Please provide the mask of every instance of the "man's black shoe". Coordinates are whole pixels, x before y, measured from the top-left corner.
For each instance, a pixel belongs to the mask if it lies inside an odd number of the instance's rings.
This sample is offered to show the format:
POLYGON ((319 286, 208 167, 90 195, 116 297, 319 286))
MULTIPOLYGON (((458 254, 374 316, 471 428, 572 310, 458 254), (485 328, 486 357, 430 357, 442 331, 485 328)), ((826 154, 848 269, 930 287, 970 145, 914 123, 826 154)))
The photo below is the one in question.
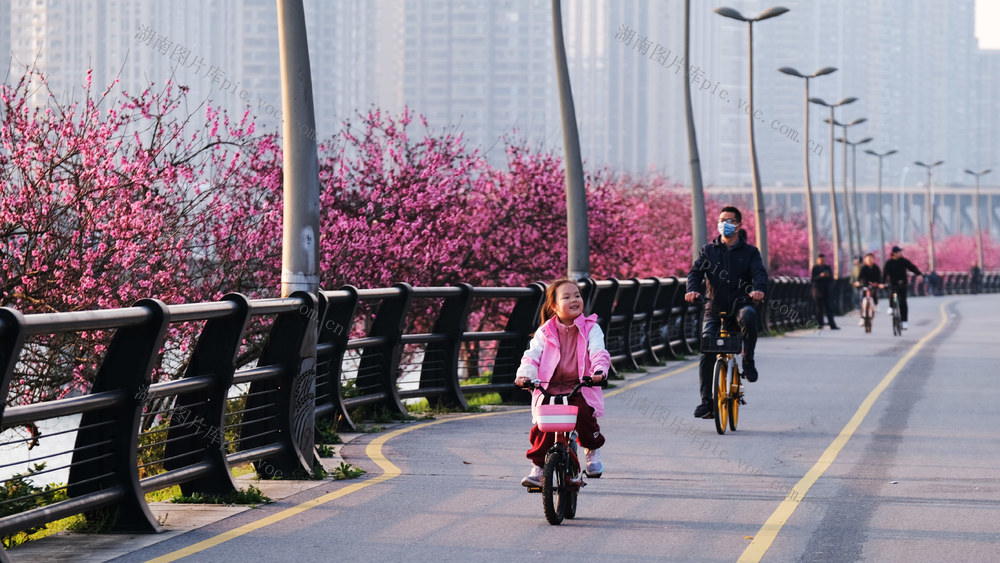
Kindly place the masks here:
POLYGON ((831 325, 830 328, 832 330, 840 330, 840 327, 835 325, 831 325))
POLYGON ((744 357, 743 366, 743 374, 748 382, 756 382, 758 378, 758 373, 755 364, 754 360, 749 360, 744 357))
POLYGON ((714 415, 712 401, 708 399, 703 399, 702 404, 697 407, 694 412, 694 416, 697 418, 706 418, 704 419, 712 418, 714 415))

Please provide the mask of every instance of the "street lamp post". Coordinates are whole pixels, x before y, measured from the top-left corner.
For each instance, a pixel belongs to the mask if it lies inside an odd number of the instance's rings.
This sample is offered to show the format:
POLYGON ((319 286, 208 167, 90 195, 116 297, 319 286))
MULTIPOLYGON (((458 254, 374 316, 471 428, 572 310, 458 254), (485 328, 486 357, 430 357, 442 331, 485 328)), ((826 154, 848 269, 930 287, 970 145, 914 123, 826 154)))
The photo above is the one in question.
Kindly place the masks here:
POLYGON ((840 246, 839 229, 839 221, 838 210, 836 201, 834 171, 834 126, 833 124, 835 108, 852 103, 858 99, 854 97, 848 97, 841 100, 835 104, 829 104, 820 98, 809 98, 810 102, 830 108, 830 141, 829 145, 830 153, 830 193, 832 213, 833 239, 833 268, 835 276, 839 276, 840 269, 839 250, 840 246))
POLYGON ((982 240, 982 235, 980 227, 980 211, 979 207, 980 189, 980 177, 991 172, 991 169, 985 169, 977 173, 965 168, 965 172, 974 176, 976 184, 975 195, 975 218, 974 225, 976 233, 977 253, 978 266, 981 270, 985 269, 983 257, 982 240))
MULTIPOLYGON (((846 221, 848 229, 848 248, 852 256, 856 256, 857 252, 855 248, 855 243, 852 224, 852 213, 849 193, 848 193, 847 170, 847 146, 845 142, 843 156, 843 185, 845 204, 846 221)), ((856 125, 866 122, 867 118, 858 118, 849 123, 842 123, 832 120, 832 124, 843 127, 843 138, 847 139, 847 128, 856 125)))
POLYGON ((773 7, 752 18, 745 17, 736 10, 728 7, 720 7, 713 10, 717 14, 749 24, 748 58, 749 62, 748 94, 749 100, 749 136, 754 192, 755 218, 757 233, 757 244, 766 268, 769 266, 769 258, 766 227, 766 216, 755 147, 754 130, 753 75, 753 23, 776 17, 788 12, 789 8, 781 7, 773 7))
POLYGON ((810 268, 814 262, 816 255, 816 235, 815 214, 813 206, 809 157, 809 79, 829 74, 838 70, 833 67, 825 67, 809 75, 803 75, 793 68, 789 67, 782 67, 777 70, 783 73, 805 79, 804 124, 805 135, 804 152, 804 161, 806 196, 806 204, 808 227, 808 247, 810 268))
POLYGON ((881 154, 866 148, 865 153, 872 155, 878 158, 879 162, 878 183, 878 206, 879 220, 880 242, 880 251, 883 265, 887 259, 886 254, 886 249, 884 237, 884 224, 882 212, 883 205, 882 194, 882 159, 898 152, 894 149, 881 154))
POLYGON ((859 220, 860 210, 858 203, 856 189, 856 146, 870 142, 874 139, 870 137, 867 137, 863 139, 852 143, 844 138, 838 138, 837 141, 845 143, 851 147, 851 174, 852 178, 851 183, 851 202, 853 206, 854 229, 857 252, 856 256, 861 256, 864 252, 864 247, 862 243, 860 224, 859 220))
POLYGON ((927 194, 925 203, 927 208, 927 224, 928 246, 929 270, 935 272, 935 259, 934 246, 933 223, 934 212, 933 205, 933 195, 931 185, 931 170, 944 162, 940 160, 930 164, 926 164, 921 161, 915 161, 914 164, 926 168, 927 172, 927 194))
POLYGON ((553 18, 553 32, 557 82, 559 92, 564 144, 567 209, 567 264, 568 278, 574 282, 590 276, 589 251, 589 228, 587 214, 587 200, 580 145, 574 104, 564 42, 560 0, 552 0, 551 7, 553 18))

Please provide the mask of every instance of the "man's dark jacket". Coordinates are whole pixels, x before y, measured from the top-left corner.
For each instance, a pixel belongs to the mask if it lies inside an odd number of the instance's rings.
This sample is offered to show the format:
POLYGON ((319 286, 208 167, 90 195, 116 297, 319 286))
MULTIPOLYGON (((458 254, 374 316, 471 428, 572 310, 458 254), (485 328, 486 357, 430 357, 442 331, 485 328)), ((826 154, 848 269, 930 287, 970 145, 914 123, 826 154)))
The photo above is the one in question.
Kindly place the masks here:
POLYGON ((890 284, 894 284, 898 286, 907 286, 907 276, 906 271, 908 270, 917 275, 923 275, 919 269, 914 264, 904 257, 888 259, 885 264, 883 270, 883 283, 890 284))
POLYGON ((697 291, 704 294, 712 303, 715 310, 728 311, 736 297, 746 297, 750 291, 766 292, 768 284, 768 276, 759 251, 756 247, 747 243, 745 231, 741 230, 736 244, 731 247, 727 246, 720 236, 702 248, 687 277, 687 292, 697 291), (707 288, 702 289, 703 280, 707 288))

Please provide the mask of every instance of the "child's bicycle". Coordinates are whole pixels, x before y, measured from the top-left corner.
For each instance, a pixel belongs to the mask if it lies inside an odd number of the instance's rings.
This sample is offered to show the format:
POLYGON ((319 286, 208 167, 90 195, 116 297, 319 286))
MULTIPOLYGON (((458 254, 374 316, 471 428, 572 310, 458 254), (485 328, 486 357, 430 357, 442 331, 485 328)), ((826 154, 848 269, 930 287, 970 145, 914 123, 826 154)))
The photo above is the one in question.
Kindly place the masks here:
POLYGON ((896 336, 902 336, 902 327, 901 314, 899 304, 898 292, 894 289, 891 292, 891 298, 890 305, 891 309, 893 334, 896 336))
POLYGON ((713 369, 713 406, 716 430, 720 434, 724 434, 727 427, 735 432, 738 426, 740 406, 746 404, 743 385, 742 360, 743 344, 741 335, 738 330, 730 331, 728 325, 732 320, 726 316, 749 302, 741 298, 736 298, 731 311, 720 311, 720 333, 716 336, 703 337, 701 344, 701 353, 718 354, 713 369))
MULTIPOLYGON (((538 389, 542 392, 544 404, 539 405, 537 425, 540 431, 554 433, 555 441, 546 454, 541 487, 528 487, 529 494, 541 492, 545 517, 550 524, 555 525, 561 524, 564 518, 572 519, 576 516, 578 492, 585 484, 577 451, 577 440, 576 423, 578 407, 568 404, 570 398, 579 393, 580 389, 595 385, 590 376, 585 376, 568 394, 551 394, 541 386, 540 380, 534 380, 521 387, 526 390, 538 389)), ((604 379, 598 385, 606 384, 604 379)))
POLYGON ((869 285, 865 285, 861 287, 861 294, 860 315, 863 321, 863 325, 867 334, 871 332, 873 320, 875 316, 875 304, 872 295, 872 287, 869 285))

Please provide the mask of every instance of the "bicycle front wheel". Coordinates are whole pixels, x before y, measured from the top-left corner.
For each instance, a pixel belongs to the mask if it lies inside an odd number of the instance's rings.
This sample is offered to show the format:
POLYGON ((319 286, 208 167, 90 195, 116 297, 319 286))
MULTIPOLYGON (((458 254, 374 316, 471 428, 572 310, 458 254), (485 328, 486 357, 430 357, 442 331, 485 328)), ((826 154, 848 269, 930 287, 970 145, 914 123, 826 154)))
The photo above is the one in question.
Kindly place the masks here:
POLYGON ((546 519, 552 526, 561 524, 566 515, 570 500, 571 493, 568 489, 566 476, 567 472, 567 462, 565 453, 556 451, 547 456, 543 472, 542 490, 543 506, 546 519))
POLYGON ((729 412, 728 413, 728 425, 730 430, 736 431, 738 423, 740 407, 740 403, 742 396, 740 376, 734 362, 733 372, 731 378, 731 382, 730 393, 728 401, 729 412))
POLYGON ((716 429, 718 434, 725 434, 728 423, 729 405, 727 370, 727 362, 720 358, 716 363, 714 369, 714 392, 715 396, 714 407, 714 417, 716 429))

